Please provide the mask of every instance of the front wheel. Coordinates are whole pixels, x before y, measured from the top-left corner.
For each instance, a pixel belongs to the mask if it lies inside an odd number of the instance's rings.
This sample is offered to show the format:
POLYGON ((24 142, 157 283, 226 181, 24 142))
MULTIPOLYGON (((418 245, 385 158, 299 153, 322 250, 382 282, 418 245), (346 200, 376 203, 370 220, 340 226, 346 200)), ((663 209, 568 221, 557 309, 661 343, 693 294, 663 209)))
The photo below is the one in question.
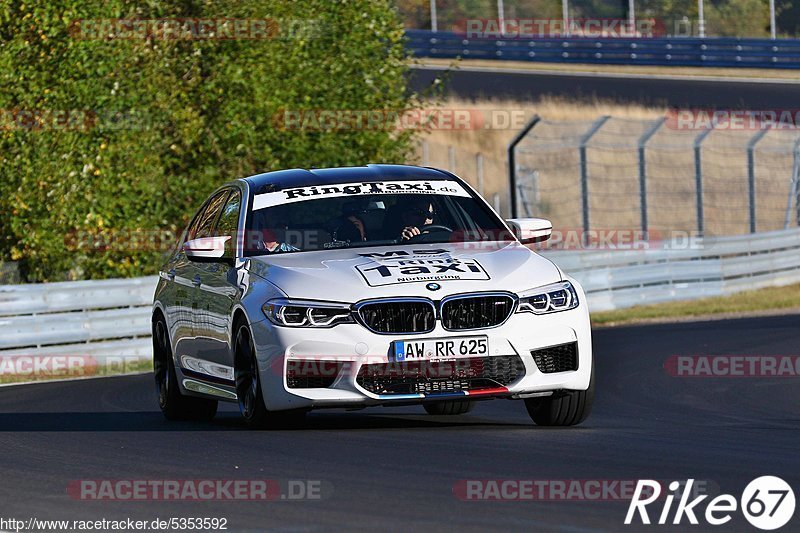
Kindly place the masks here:
POLYGON ((570 426, 580 424, 589 416, 592 408, 595 388, 594 366, 592 363, 592 372, 588 389, 583 391, 577 390, 560 392, 548 397, 541 397, 525 399, 525 406, 531 418, 537 425, 546 426, 570 426))
POLYGON ((249 328, 246 324, 240 323, 237 328, 235 344, 234 370, 236 390, 240 413, 248 426, 259 429, 289 427, 299 424, 305 417, 305 411, 284 411, 274 412, 268 411, 265 405, 261 385, 255 348, 249 328))
POLYGON ((159 316, 153 322, 154 372, 156 390, 160 409, 167 420, 196 420, 200 421, 211 420, 216 414, 218 402, 214 400, 185 396, 180 392, 165 320, 159 316))

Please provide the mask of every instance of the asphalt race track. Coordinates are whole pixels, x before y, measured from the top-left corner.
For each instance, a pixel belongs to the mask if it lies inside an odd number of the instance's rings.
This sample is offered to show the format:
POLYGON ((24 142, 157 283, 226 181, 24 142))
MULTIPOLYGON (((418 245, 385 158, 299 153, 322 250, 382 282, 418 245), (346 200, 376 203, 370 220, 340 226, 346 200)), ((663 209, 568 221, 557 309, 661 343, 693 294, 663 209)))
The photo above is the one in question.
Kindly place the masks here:
MULTIPOLYGON (((659 106, 679 107, 757 109, 796 109, 800 86, 797 82, 781 82, 741 81, 726 79, 705 80, 694 78, 623 75, 599 75, 561 74, 526 72, 479 71, 463 69, 448 71, 445 77, 445 93, 472 99, 480 99, 486 97, 509 98, 524 102, 538 99, 543 96, 551 96, 590 100, 597 99, 628 103, 638 103, 659 106)), ((424 91, 436 77, 444 75, 446 68, 414 68, 411 77, 411 87, 417 91, 424 91)))
MULTIPOLYGON (((535 428, 520 402, 498 400, 481 403, 472 413, 459 417, 430 417, 419 406, 349 412, 314 412, 302 429, 260 432, 243 429, 236 412, 227 406, 213 423, 167 423, 157 410, 150 376, 131 376, 0 388, 0 448, 3 460, 0 496, 3 517, 51 519, 143 519, 178 517, 227 517, 229 529, 324 530, 385 530, 442 529, 466 531, 492 530, 648 530, 643 526, 622 526, 628 501, 464 501, 454 497, 453 488, 460 480, 512 479, 573 480, 700 479, 738 498, 748 481, 766 474, 779 475, 797 489, 800 484, 800 378, 679 378, 668 375, 663 366, 670 355, 797 355, 800 348, 800 315, 665 325, 651 325, 597 330, 594 336, 598 394, 593 414, 582 427, 563 429, 535 428), (322 500, 250 502, 81 501, 66 494, 69 481, 85 479, 211 479, 322 480, 322 500)), ((726 527, 697 526, 693 530, 753 530, 739 512, 726 527)), ((797 529, 798 514, 784 530, 797 529)))

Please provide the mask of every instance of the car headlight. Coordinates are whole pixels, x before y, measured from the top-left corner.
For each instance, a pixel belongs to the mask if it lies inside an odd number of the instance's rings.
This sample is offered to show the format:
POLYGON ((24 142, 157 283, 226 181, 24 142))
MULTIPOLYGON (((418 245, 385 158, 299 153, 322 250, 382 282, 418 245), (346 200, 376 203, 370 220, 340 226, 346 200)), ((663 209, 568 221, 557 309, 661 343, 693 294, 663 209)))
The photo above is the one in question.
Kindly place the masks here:
POLYGON ((537 314, 543 314, 569 310, 578 307, 579 303, 577 292, 570 282, 560 282, 558 283, 534 289, 521 293, 517 312, 529 312, 537 314))
POLYGON ((296 327, 331 327, 343 323, 350 323, 354 322, 349 305, 323 302, 297 301, 282 299, 277 299, 268 301, 262 308, 265 315, 271 322, 279 326, 296 327))

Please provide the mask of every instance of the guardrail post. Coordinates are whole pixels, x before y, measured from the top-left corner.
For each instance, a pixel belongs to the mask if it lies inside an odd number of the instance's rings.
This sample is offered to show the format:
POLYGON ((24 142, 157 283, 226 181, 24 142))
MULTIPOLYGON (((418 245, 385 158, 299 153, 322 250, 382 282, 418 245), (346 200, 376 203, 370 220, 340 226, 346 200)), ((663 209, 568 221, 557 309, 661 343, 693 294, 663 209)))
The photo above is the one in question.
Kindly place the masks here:
POLYGON ((580 161, 581 183, 582 205, 583 231, 583 241, 587 239, 590 228, 590 215, 589 202, 588 179, 587 145, 590 140, 605 123, 611 117, 607 115, 601 117, 595 121, 586 133, 580 138, 579 145, 580 161))
POLYGON ((755 164, 755 154, 754 152, 756 144, 769 132, 769 125, 751 137, 747 144, 748 172, 749 209, 750 227, 750 233, 756 233, 756 187, 755 164))
POLYGON ((698 236, 702 237, 704 233, 703 190, 702 161, 702 152, 701 145, 704 139, 713 131, 716 124, 712 123, 712 127, 704 131, 697 136, 694 141, 695 171, 696 193, 696 205, 698 236))
POLYGON ((508 164, 510 196, 510 208, 511 218, 516 218, 517 214, 516 172, 515 149, 517 145, 528 133, 532 129, 539 123, 541 119, 538 115, 534 115, 526 125, 512 140, 508 146, 507 152, 508 154, 508 164))
POLYGON ((799 228, 800 226, 800 136, 795 141, 793 148, 793 161, 792 178, 785 216, 785 229, 789 228, 791 220, 791 211, 792 203, 795 202, 796 212, 796 221, 799 228))
POLYGON ((666 116, 656 120, 638 140, 639 177, 640 199, 641 227, 645 241, 649 240, 647 190, 646 147, 647 143, 666 121, 666 116))
MULTIPOLYGON (((795 194, 794 201, 794 206, 797 211, 797 227, 800 227, 800 161, 798 161, 797 168, 797 173, 794 179, 794 190, 795 194)), ((800 148, 794 151, 796 155, 800 156, 800 148)), ((797 142, 800 144, 800 141, 797 142)))

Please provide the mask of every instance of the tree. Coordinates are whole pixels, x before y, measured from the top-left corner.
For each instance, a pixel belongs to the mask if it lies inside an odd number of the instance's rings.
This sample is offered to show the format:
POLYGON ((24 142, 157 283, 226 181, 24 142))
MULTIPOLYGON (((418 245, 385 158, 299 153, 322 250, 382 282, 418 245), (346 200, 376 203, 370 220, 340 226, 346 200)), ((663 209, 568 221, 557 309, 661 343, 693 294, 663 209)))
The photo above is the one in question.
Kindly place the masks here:
POLYGON ((707 34, 712 36, 733 37, 769 37, 769 7, 768 0, 727 0, 723 2, 709 3, 705 9, 707 34))
POLYGON ((390 130, 296 130, 283 128, 273 119, 286 109, 405 110, 418 105, 406 86, 407 60, 400 19, 388 0, 270 0, 236 1, 166 0, 143 3, 130 0, 3 0, 0 4, 0 215, 0 260, 18 261, 27 281, 128 276, 152 273, 163 255, 151 249, 159 243, 140 239, 162 230, 175 238, 199 204, 215 187, 231 179, 278 168, 356 165, 371 162, 403 162, 410 148, 411 133, 390 130), (266 39, 162 39, 157 33, 146 38, 85 38, 100 19, 188 19, 276 20, 280 31, 266 39), (88 246, 86 235, 104 242, 114 237, 109 249, 88 246))

